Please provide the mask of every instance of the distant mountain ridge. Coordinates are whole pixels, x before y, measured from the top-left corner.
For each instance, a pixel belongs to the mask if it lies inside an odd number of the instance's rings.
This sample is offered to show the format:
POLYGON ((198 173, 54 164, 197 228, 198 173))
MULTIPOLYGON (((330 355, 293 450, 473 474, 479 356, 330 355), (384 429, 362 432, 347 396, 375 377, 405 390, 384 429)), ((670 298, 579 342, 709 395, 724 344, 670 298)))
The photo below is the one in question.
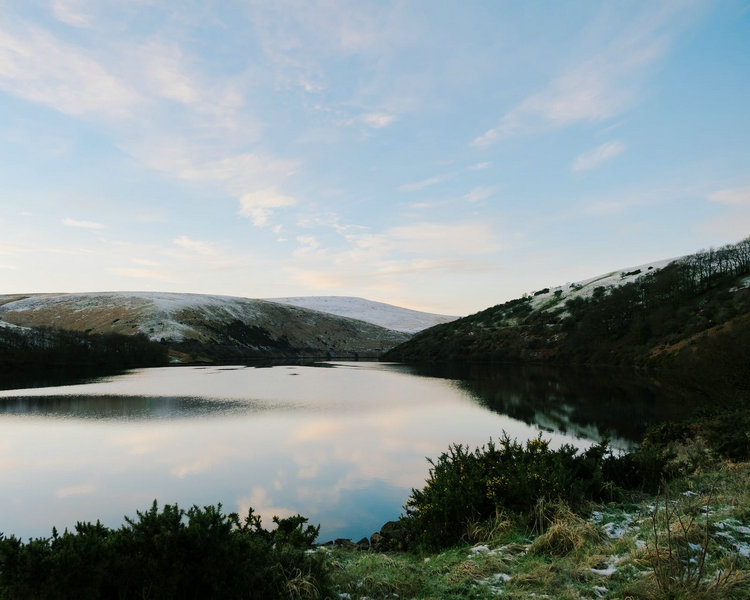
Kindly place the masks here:
POLYGON ((408 333, 385 328, 362 319, 355 319, 272 301, 212 295, 147 292, 97 292, 69 294, 20 294, 0 296, 0 324, 32 328, 49 328, 97 334, 142 334, 155 341, 162 341, 169 346, 174 360, 226 360, 247 358, 302 357, 337 357, 376 356, 410 337, 408 333))
POLYGON ((393 330, 411 334, 439 324, 457 320, 459 316, 452 316, 423 312, 356 297, 336 296, 312 296, 308 297, 296 297, 270 298, 269 301, 286 304, 350 318, 361 320, 393 330))

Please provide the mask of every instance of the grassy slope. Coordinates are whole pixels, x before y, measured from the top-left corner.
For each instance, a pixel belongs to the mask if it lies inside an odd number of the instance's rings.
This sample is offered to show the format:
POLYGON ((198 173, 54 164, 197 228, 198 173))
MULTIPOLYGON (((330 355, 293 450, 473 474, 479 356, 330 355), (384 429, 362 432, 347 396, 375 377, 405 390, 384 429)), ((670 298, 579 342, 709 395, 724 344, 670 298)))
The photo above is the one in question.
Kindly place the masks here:
MULTIPOLYGON (((500 597, 512 599, 539 598, 570 600, 585 598, 624 598, 645 599, 690 598, 750 598, 750 463, 713 460, 701 449, 699 471, 672 482, 668 491, 657 496, 635 495, 626 503, 592 506, 586 519, 562 509, 545 535, 537 536, 509 522, 500 521, 474 530, 464 545, 431 555, 325 550, 339 597, 352 599, 377 598, 487 599, 500 597), (703 558, 702 548, 709 550, 703 558), (673 558, 670 568, 669 552, 673 558)), ((697 456, 695 447, 682 449, 697 456)))

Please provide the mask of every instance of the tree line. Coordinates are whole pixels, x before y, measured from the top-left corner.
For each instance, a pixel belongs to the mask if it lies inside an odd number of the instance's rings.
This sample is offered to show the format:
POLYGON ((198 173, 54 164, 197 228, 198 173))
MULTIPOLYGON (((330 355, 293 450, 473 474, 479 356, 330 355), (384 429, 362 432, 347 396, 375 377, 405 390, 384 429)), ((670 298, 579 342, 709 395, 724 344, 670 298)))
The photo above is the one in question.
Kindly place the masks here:
POLYGON ((79 367, 118 369, 164 365, 168 363, 167 346, 150 340, 144 335, 101 334, 40 328, 30 329, 11 327, 0 327, 0 371, 79 367))

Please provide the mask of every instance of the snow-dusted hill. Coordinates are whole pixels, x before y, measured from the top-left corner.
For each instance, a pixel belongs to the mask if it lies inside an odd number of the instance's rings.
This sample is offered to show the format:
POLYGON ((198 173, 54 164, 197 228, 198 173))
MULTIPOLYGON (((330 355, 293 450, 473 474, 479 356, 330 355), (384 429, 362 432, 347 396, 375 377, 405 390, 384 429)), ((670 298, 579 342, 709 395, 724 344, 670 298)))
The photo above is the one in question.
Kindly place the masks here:
POLYGON ((173 346, 198 345, 198 351, 229 356, 333 356, 376 355, 407 339, 410 335, 358 320, 270 301, 222 296, 144 292, 102 292, 77 294, 44 294, 0 296, 0 320, 23 327, 46 327, 94 333, 144 334, 153 340, 163 340, 173 346))
POLYGON ((627 284, 636 280, 645 274, 662 269, 679 258, 671 258, 652 262, 633 267, 617 270, 584 280, 537 291, 531 299, 531 306, 533 310, 551 310, 559 306, 564 306, 566 301, 577 297, 587 298, 593 295, 594 291, 597 287, 612 288, 627 284))
POLYGON ((331 296, 299 297, 271 298, 270 301, 319 311, 340 316, 361 320, 393 330, 412 334, 435 325, 452 321, 460 317, 422 312, 355 297, 331 296))

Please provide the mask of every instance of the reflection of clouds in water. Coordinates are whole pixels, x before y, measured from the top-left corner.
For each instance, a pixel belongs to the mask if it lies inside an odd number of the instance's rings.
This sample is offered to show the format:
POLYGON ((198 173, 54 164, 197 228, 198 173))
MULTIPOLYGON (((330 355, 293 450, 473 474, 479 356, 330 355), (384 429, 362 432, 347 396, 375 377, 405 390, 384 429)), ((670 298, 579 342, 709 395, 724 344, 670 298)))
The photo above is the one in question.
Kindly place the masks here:
POLYGON ((126 447, 128 453, 135 456, 140 456, 152 454, 161 454, 168 444, 174 440, 175 436, 174 432, 168 430, 154 429, 148 429, 146 430, 137 430, 133 432, 129 431, 115 436, 111 439, 110 445, 126 447))
POLYGON ((330 440, 332 436, 337 435, 344 430, 344 424, 330 419, 323 420, 317 419, 313 421, 305 423, 295 429, 291 434, 291 440, 297 442, 301 442, 319 440, 330 440))
POLYGON ((258 486, 251 489, 250 493, 245 497, 240 498, 236 502, 237 512, 241 518, 247 516, 249 509, 252 508, 255 514, 260 515, 265 528, 269 529, 272 525, 272 518, 276 516, 284 518, 296 515, 299 511, 287 507, 276 505, 266 489, 258 486))
MULTIPOLYGON (((184 506, 224 503, 228 510, 235 505, 243 517, 251 505, 269 525, 272 516, 306 515, 313 524, 321 523, 324 536, 342 533, 346 537, 368 534, 398 515, 412 487, 421 487, 428 473, 427 457, 435 458, 453 442, 477 446, 500 436, 503 429, 519 440, 537 436, 537 429, 478 406, 450 381, 395 373, 383 367, 360 364, 355 368, 318 369, 298 367, 299 377, 289 377, 285 368, 207 371, 223 394, 234 385, 234 396, 266 392, 274 409, 221 415, 195 414, 189 419, 113 420, 50 419, 37 416, 0 416, 0 466, 7 495, 24 499, 34 509, 28 514, 0 503, 0 531, 20 527, 19 533, 45 534, 33 528, 57 520, 55 500, 71 503, 79 499, 93 510, 82 518, 107 517, 115 526, 123 515, 148 507, 155 497, 161 504, 178 502, 184 506), (98 487, 86 489, 83 482, 96 482, 98 487), (293 398, 298 408, 288 409, 293 398)), ((156 381, 168 392, 164 378, 169 376, 189 388, 193 379, 203 377, 200 370, 178 369, 143 373, 146 383, 156 381)), ((142 392, 142 383, 129 376, 128 388, 142 392)), ((556 444, 571 440, 546 434, 556 444)))
POLYGON ((170 471, 173 476, 182 479, 188 476, 196 475, 205 472, 214 466, 217 461, 215 458, 204 456, 191 461, 176 465, 170 471))

